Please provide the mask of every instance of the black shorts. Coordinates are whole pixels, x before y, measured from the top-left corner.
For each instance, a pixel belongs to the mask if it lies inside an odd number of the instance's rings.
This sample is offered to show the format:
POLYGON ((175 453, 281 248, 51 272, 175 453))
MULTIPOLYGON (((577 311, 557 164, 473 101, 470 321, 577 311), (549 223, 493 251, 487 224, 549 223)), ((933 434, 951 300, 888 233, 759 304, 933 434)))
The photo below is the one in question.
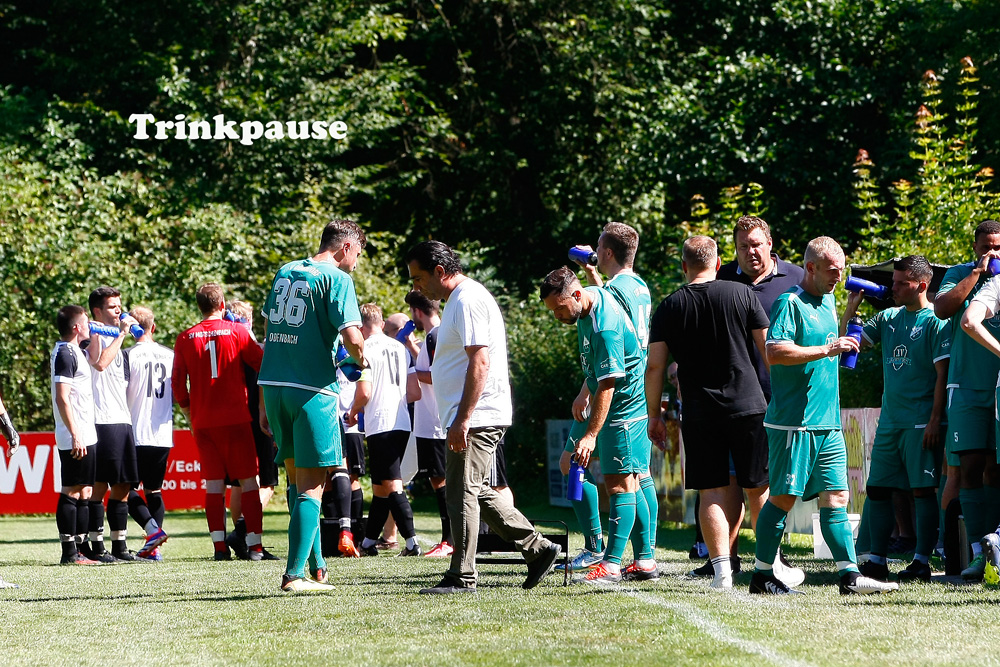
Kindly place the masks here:
POLYGON ((58 450, 61 464, 61 483, 63 487, 86 486, 93 486, 96 478, 96 444, 87 448, 87 455, 79 460, 72 458, 70 450, 58 450))
POLYGON ((763 413, 741 417, 698 420, 683 419, 681 425, 685 457, 685 488, 697 490, 726 487, 730 481, 730 468, 729 461, 731 455, 737 484, 743 488, 758 488, 768 485, 768 442, 763 423, 763 413))
POLYGON ((275 461, 277 453, 277 448, 273 440, 261 431, 258 427, 253 428, 256 451, 258 462, 258 475, 260 487, 273 487, 277 485, 279 479, 278 472, 278 467, 275 461))
POLYGON ((494 451, 494 459, 492 468, 488 476, 488 482, 491 487, 509 487, 506 467, 505 444, 504 438, 501 438, 494 451))
POLYGON ((98 424, 96 427, 98 439, 96 447, 96 458, 97 462, 96 481, 114 485, 122 483, 135 484, 139 482, 136 454, 133 432, 131 424, 98 424))
POLYGON ((447 439, 435 439, 416 437, 418 468, 416 478, 442 478, 446 477, 445 468, 447 445, 447 439))
POLYGON ((382 433, 367 435, 370 463, 371 479, 373 484, 382 484, 394 480, 401 479, 400 465, 409 439, 409 431, 396 430, 382 433))
POLYGON ((359 432, 349 433, 342 432, 342 446, 346 464, 350 475, 360 477, 366 474, 365 457, 365 435, 359 432))
POLYGON ((136 450, 137 464, 139 479, 145 491, 156 491, 161 489, 166 471, 168 458, 171 451, 170 447, 146 446, 138 446, 136 450))

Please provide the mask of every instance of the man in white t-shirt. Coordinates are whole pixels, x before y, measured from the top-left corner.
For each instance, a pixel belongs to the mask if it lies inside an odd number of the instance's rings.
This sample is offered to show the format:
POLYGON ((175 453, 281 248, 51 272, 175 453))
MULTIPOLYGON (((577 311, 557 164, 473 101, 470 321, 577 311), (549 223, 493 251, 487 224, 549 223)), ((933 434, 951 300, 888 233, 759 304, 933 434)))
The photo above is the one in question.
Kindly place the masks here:
POLYGON ((506 497, 490 487, 488 476, 496 447, 511 423, 512 409, 508 371, 506 336, 502 314, 493 296, 479 283, 463 275, 458 255, 444 243, 428 241, 416 245, 406 257, 413 287, 430 298, 448 300, 439 329, 432 371, 441 422, 447 429, 446 492, 455 550, 448 570, 440 583, 419 592, 429 594, 474 593, 477 579, 475 561, 480 515, 499 538, 516 543, 528 565, 528 575, 521 587, 531 589, 550 573, 561 548, 543 537, 506 497))
POLYGON ((447 431, 441 425, 431 372, 431 367, 436 349, 438 327, 440 323, 440 302, 429 299, 419 291, 414 290, 408 293, 405 300, 411 311, 411 317, 418 331, 427 333, 415 361, 415 369, 422 396, 416 403, 414 409, 414 434, 416 439, 418 463, 417 477, 426 477, 435 493, 442 527, 441 541, 426 553, 427 557, 449 557, 454 551, 447 505, 445 479, 447 431))
POLYGON ((421 556, 422 552, 415 535, 412 509, 403 490, 400 466, 409 437, 411 425, 406 403, 420 397, 415 377, 408 374, 408 353, 402 344, 382 333, 384 322, 381 309, 373 302, 361 305, 362 333, 365 339, 366 358, 369 362, 368 377, 359 380, 354 403, 348 417, 348 423, 356 423, 357 412, 364 407, 364 429, 368 444, 373 497, 368 517, 365 536, 360 549, 362 556, 378 556, 377 539, 390 513, 401 535, 407 542, 400 556, 421 556))
POLYGON ((96 450, 97 435, 94 422, 94 406, 90 366, 80 344, 89 344, 90 335, 87 314, 81 306, 69 305, 58 310, 57 323, 60 339, 54 347, 50 357, 51 391, 56 444, 61 464, 61 491, 57 505, 56 520, 62 549, 61 564, 97 564, 79 552, 78 545, 86 535, 89 510, 88 501, 92 491, 96 473, 96 450))
POLYGON ((137 307, 130 312, 145 332, 133 347, 123 351, 127 369, 127 402, 131 416, 136 448, 137 472, 143 488, 142 496, 134 487, 130 492, 128 502, 130 516, 145 530, 146 542, 136 554, 143 558, 162 560, 158 546, 168 538, 162 527, 165 511, 161 490, 167 467, 167 462, 173 443, 173 396, 171 382, 174 355, 171 349, 153 341, 153 335, 156 329, 153 312, 149 308, 137 307))

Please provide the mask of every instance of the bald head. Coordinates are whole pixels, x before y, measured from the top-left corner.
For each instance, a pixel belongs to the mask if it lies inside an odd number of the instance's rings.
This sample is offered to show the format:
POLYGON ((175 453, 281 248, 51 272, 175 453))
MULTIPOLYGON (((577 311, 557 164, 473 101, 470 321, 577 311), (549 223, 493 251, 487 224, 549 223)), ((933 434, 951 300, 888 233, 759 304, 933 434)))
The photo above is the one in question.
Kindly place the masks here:
POLYGON ((400 313, 396 313, 386 317, 384 324, 383 331, 387 336, 394 337, 406 324, 409 320, 409 318, 406 314, 400 313))

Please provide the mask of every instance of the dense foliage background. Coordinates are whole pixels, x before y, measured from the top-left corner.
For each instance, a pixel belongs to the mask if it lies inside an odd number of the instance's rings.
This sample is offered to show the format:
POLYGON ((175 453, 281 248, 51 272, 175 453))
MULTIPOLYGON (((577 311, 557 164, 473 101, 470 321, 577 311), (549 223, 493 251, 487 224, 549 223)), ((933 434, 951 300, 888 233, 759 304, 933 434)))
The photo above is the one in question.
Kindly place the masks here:
POLYGON ((137 3, 120 0, 34 0, 0 4, 0 313, 2 391, 20 428, 51 428, 47 366, 57 307, 80 302, 100 282, 121 287, 127 304, 151 304, 167 341, 196 319, 193 289, 208 279, 224 282, 235 295, 259 304, 278 264, 313 251, 322 223, 333 215, 354 217, 375 235, 357 276, 360 296, 400 310, 406 287, 400 257, 413 242, 433 237, 454 245, 499 295, 508 315, 518 416, 511 437, 519 474, 534 474, 542 464, 543 419, 565 416, 578 382, 571 330, 545 315, 533 285, 577 242, 594 242, 604 222, 623 219, 641 230, 639 268, 659 299, 680 282, 677 245, 691 230, 710 230, 724 243, 734 216, 753 207, 772 222, 782 254, 794 259, 809 238, 821 233, 841 239, 853 260, 870 261, 913 249, 965 261, 977 217, 996 209, 987 193, 1000 146, 1000 117, 977 110, 997 108, 1000 6, 990 1, 893 0, 729 0, 589 3, 571 0, 330 2, 283 0, 190 0, 174 3, 137 3), (127 120, 134 112, 198 120, 224 113, 229 120, 345 120, 348 139, 270 141, 136 140, 127 120), (931 116, 916 116, 929 99, 931 116), (938 153, 916 142, 931 138, 938 153), (930 94, 925 71, 935 71, 930 94))

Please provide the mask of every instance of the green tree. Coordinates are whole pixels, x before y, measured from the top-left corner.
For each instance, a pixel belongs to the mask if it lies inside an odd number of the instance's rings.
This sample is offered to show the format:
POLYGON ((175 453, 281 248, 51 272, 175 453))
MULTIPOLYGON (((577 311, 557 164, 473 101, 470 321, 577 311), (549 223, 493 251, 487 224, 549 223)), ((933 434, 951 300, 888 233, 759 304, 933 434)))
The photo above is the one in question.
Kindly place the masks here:
POLYGON ((996 217, 998 210, 997 193, 990 188, 994 172, 992 167, 983 167, 977 159, 979 77, 972 60, 966 56, 961 61, 956 83, 956 94, 953 113, 946 112, 940 75, 930 70, 924 73, 920 87, 920 102, 911 125, 912 147, 909 156, 916 164, 915 174, 908 179, 895 180, 887 190, 879 186, 874 163, 866 150, 860 150, 854 166, 856 199, 855 206, 862 218, 862 243, 852 258, 861 263, 874 263, 909 254, 922 254, 933 262, 952 264, 965 259, 974 227, 985 218, 996 217), (892 205, 884 203, 888 196, 892 205))

